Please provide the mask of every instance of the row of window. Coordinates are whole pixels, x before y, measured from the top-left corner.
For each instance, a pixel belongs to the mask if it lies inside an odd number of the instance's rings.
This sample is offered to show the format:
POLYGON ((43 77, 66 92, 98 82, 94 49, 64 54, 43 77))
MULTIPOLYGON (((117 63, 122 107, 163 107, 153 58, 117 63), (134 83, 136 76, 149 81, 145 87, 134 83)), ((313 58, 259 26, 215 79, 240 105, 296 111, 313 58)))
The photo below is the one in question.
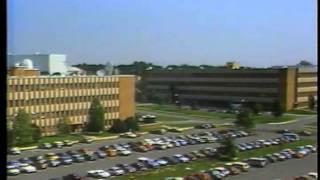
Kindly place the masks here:
POLYGON ((88 102, 92 102, 94 98, 98 98, 100 101, 115 100, 119 99, 119 94, 109 94, 109 95, 89 96, 79 96, 69 97, 51 98, 47 98, 23 100, 8 100, 8 106, 11 107, 19 107, 28 106, 41 105, 60 104, 73 103, 88 102))
MULTIPOLYGON (((269 93, 257 92, 235 92, 217 91, 204 91, 186 90, 179 90, 174 92, 177 94, 182 95, 198 95, 217 96, 237 96, 242 97, 240 96, 247 97, 277 97, 278 95, 278 93, 277 92, 273 93, 267 92, 269 93)), ((158 93, 171 95, 170 91, 166 90, 156 90, 155 92, 158 93)))
POLYGON ((255 87, 259 88, 268 87, 278 87, 279 85, 279 83, 273 83, 265 82, 261 81, 261 83, 251 83, 247 82, 245 83, 241 83, 233 82, 235 83, 219 82, 176 82, 172 83, 163 81, 164 82, 148 82, 148 85, 156 85, 175 86, 195 86, 193 87, 202 86, 206 86, 211 87, 209 86, 216 87, 255 87))
POLYGON ((22 85, 9 85, 8 87, 8 91, 11 92, 16 92, 35 91, 42 91, 60 89, 86 89, 105 88, 118 88, 119 86, 119 82, 106 82, 102 83, 74 83, 54 84, 42 84, 22 85))
MULTIPOLYGON (((51 118, 66 117, 75 116, 88 115, 88 109, 78 109, 74 110, 62 111, 49 112, 45 112, 33 114, 29 114, 32 116, 32 119, 40 119, 51 118)), ((104 110, 105 113, 112 113, 119 112, 119 106, 115 106, 113 107, 105 107, 104 110)))

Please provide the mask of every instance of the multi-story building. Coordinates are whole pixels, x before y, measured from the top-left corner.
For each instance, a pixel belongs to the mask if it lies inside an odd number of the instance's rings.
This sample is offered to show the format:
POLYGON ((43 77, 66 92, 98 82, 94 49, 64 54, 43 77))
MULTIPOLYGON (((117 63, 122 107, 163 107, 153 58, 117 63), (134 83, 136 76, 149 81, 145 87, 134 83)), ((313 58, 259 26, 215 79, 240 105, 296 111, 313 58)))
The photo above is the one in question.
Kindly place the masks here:
POLYGON ((7 117, 10 122, 21 108, 25 109, 32 117, 32 122, 42 129, 43 135, 52 135, 56 134, 57 130, 56 126, 60 119, 64 117, 68 117, 70 121, 73 132, 81 131, 88 120, 88 112, 91 103, 94 98, 98 98, 105 109, 105 123, 106 127, 110 127, 114 120, 120 119, 122 120, 135 115, 135 76, 131 75, 120 75, 116 76, 68 76, 64 77, 58 76, 27 76, 23 77, 13 76, 8 76, 7 81, 8 90, 7 93, 7 117))
POLYGON ((306 68, 288 67, 290 68, 272 69, 237 69, 219 68, 212 70, 198 70, 194 71, 172 70, 162 70, 148 71, 144 78, 148 92, 162 96, 172 97, 173 93, 178 97, 181 104, 194 104, 208 106, 227 106, 233 102, 256 102, 262 104, 266 108, 270 108, 272 103, 276 100, 281 102, 287 110, 297 107, 304 107, 308 105, 308 97, 311 95, 317 97, 317 68, 306 68))

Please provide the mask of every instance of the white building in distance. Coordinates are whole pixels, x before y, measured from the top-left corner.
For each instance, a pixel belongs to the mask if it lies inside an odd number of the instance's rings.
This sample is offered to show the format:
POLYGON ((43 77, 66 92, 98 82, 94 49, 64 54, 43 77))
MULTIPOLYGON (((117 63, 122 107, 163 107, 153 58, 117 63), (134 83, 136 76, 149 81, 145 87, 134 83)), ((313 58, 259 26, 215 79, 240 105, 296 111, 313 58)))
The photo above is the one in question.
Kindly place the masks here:
POLYGON ((68 72, 68 67, 66 61, 66 55, 60 54, 41 54, 37 53, 35 54, 31 54, 19 55, 9 54, 7 60, 7 69, 14 66, 15 64, 20 63, 26 60, 27 59, 32 61, 34 67, 40 70, 41 74, 47 74, 51 75, 55 73, 59 73, 65 76, 68 72))

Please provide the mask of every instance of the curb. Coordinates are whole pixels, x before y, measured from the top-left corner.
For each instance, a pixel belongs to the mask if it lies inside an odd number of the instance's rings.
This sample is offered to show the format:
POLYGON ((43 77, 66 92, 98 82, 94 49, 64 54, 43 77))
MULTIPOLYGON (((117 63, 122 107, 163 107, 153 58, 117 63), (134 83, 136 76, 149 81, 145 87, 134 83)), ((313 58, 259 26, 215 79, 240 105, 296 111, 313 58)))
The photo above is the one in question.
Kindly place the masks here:
POLYGON ((18 149, 22 151, 27 150, 37 149, 39 147, 37 146, 32 146, 28 147, 24 147, 22 148, 18 147, 18 149))
POLYGON ((298 121, 296 120, 292 120, 290 121, 283 122, 275 123, 267 123, 270 125, 279 125, 292 123, 298 121))

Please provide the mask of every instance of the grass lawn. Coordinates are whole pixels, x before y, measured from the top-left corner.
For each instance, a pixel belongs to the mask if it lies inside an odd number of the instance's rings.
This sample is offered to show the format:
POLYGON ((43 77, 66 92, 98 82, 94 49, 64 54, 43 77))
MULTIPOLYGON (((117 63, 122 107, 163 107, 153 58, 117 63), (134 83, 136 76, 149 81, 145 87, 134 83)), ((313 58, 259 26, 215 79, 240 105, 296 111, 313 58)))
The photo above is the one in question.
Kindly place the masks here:
MULTIPOLYGON (((231 118, 235 119, 237 115, 233 114, 221 113, 213 112, 209 112, 197 110, 194 110, 180 109, 175 106, 169 105, 161 105, 154 104, 150 105, 138 105, 137 108, 142 110, 153 111, 158 111, 156 110, 171 112, 171 113, 175 113, 178 115, 186 115, 192 117, 194 117, 205 118, 209 120, 222 119, 231 118)), ((275 117, 271 115, 254 115, 252 116, 256 123, 265 123, 278 122, 282 122, 289 121, 295 119, 295 115, 284 115, 280 117, 275 117)), ((176 117, 171 117, 169 118, 165 116, 158 116, 156 121, 175 121, 184 120, 176 117)))
POLYGON ((138 105, 137 108, 138 110, 155 111, 165 111, 175 113, 181 115, 186 115, 204 118, 216 119, 235 118, 235 115, 233 114, 220 113, 214 112, 210 112, 198 110, 181 109, 175 106, 171 105, 160 105, 155 104, 151 105, 138 105))
POLYGON ((289 121, 295 119, 295 116, 293 115, 283 115, 280 117, 275 117, 271 115, 257 115, 259 116, 254 116, 252 117, 257 124, 267 123, 278 122, 282 122, 289 121))
POLYGON ((286 113, 290 113, 295 114, 306 115, 314 115, 318 113, 316 111, 312 111, 308 109, 293 109, 295 110, 291 110, 286 113))
MULTIPOLYGON (((120 177, 116 177, 113 179, 120 180, 134 179, 145 180, 162 180, 166 177, 180 177, 197 172, 201 170, 204 170, 215 167, 224 163, 226 163, 218 160, 207 159, 203 159, 189 163, 185 163, 172 166, 163 167, 155 170, 149 170, 145 172, 139 172, 132 174, 120 177)), ((279 146, 273 146, 255 150, 248 152, 239 152, 238 154, 239 160, 255 156, 259 156, 280 151, 281 150, 287 148, 294 148, 298 146, 309 144, 314 144, 316 141, 308 139, 304 139, 299 141, 293 142, 279 146)))

